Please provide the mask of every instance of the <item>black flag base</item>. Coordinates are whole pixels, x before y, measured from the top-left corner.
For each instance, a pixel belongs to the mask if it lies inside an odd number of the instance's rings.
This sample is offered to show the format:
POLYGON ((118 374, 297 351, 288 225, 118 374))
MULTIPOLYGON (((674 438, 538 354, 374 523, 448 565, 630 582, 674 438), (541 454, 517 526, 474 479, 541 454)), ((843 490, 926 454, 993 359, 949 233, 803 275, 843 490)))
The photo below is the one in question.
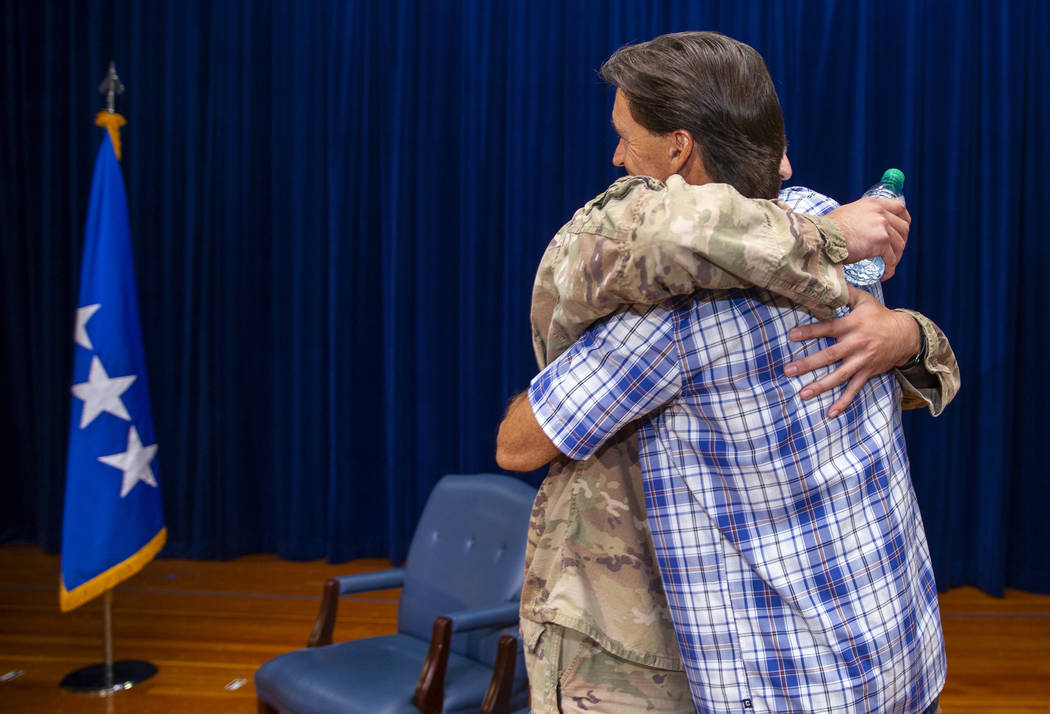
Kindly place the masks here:
POLYGON ((107 671, 107 663, 101 662, 78 669, 66 675, 60 683, 61 688, 72 692, 105 695, 130 688, 156 674, 157 668, 152 663, 141 660, 120 660, 111 663, 111 671, 107 671))

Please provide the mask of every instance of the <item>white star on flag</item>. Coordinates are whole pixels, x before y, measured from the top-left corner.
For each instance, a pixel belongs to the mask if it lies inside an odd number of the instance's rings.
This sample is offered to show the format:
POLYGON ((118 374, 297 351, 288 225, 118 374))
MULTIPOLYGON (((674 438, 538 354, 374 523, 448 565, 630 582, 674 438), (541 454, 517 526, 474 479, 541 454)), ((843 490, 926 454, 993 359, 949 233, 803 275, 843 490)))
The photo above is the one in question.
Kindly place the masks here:
POLYGON ((92 360, 88 382, 72 385, 72 394, 84 402, 80 428, 84 428, 94 420, 100 413, 104 411, 127 421, 132 421, 120 397, 136 379, 136 375, 109 378, 97 354, 92 360))
POLYGON ((155 488, 157 484, 150 465, 155 456, 158 445, 143 446, 135 426, 131 425, 129 431, 126 451, 122 453, 97 457, 100 462, 123 471, 123 477, 120 497, 124 498, 138 482, 142 481, 155 488))
POLYGON ((87 349, 94 349, 86 330, 86 323, 101 306, 99 303, 77 308, 74 338, 75 343, 87 349))

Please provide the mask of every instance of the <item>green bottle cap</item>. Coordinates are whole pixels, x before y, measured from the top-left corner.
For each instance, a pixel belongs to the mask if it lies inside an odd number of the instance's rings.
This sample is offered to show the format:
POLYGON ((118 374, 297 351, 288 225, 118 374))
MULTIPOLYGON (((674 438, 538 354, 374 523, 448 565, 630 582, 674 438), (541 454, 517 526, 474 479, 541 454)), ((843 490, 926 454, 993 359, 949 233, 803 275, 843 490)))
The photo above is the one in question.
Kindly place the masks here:
POLYGON ((895 192, 899 193, 902 191, 905 179, 903 172, 895 168, 890 168, 885 171, 882 177, 881 181, 892 188, 895 192))

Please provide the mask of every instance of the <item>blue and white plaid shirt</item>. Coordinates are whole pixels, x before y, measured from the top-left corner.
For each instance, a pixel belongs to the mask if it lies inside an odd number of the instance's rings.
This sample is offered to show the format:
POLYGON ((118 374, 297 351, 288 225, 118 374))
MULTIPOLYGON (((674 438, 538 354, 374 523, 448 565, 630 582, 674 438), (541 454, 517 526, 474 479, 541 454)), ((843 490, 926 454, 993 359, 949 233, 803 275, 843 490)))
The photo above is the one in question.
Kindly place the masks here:
MULTIPOLYGON (((831 345, 827 339, 795 344, 786 338, 790 328, 814 321, 811 315, 769 292, 753 289, 699 293, 658 305, 624 310, 592 329, 532 381, 528 397, 540 425, 561 451, 574 459, 585 459, 626 424, 639 419, 640 454, 650 527, 696 708, 703 712, 920 712, 934 701, 944 683, 945 662, 936 589, 920 514, 911 483, 900 417, 900 391, 892 375, 871 379, 843 414, 831 421, 825 416, 840 389, 803 402, 798 390, 815 377, 789 378, 782 373, 786 363, 831 345)), ((787 195, 787 200, 821 202, 808 194, 787 195)), ((821 213, 834 203, 808 208, 821 213)))

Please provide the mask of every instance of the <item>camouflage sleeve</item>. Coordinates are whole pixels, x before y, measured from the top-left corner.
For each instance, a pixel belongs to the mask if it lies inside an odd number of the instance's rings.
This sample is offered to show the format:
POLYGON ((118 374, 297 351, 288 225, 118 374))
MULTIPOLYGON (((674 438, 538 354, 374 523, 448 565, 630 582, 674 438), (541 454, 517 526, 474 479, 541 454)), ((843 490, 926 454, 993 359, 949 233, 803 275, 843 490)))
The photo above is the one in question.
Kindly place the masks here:
POLYGON ((927 407, 933 416, 940 415, 959 390, 961 383, 960 373, 954 353, 948 340, 943 332, 933 321, 921 314, 911 310, 902 309, 898 310, 912 316, 918 323, 925 339, 926 355, 923 362, 910 369, 894 371, 903 391, 902 408, 909 409, 927 407))
POLYGON ((648 177, 625 177, 580 209, 552 240, 542 258, 534 285, 531 317, 535 355, 541 368, 567 349, 588 326, 627 304, 652 304, 702 288, 717 289, 758 286, 784 296, 812 310, 819 318, 833 317, 835 308, 847 303, 848 295, 840 264, 846 256, 844 235, 831 220, 798 214, 773 201, 747 199, 726 184, 690 185, 675 174, 665 184, 648 177))

